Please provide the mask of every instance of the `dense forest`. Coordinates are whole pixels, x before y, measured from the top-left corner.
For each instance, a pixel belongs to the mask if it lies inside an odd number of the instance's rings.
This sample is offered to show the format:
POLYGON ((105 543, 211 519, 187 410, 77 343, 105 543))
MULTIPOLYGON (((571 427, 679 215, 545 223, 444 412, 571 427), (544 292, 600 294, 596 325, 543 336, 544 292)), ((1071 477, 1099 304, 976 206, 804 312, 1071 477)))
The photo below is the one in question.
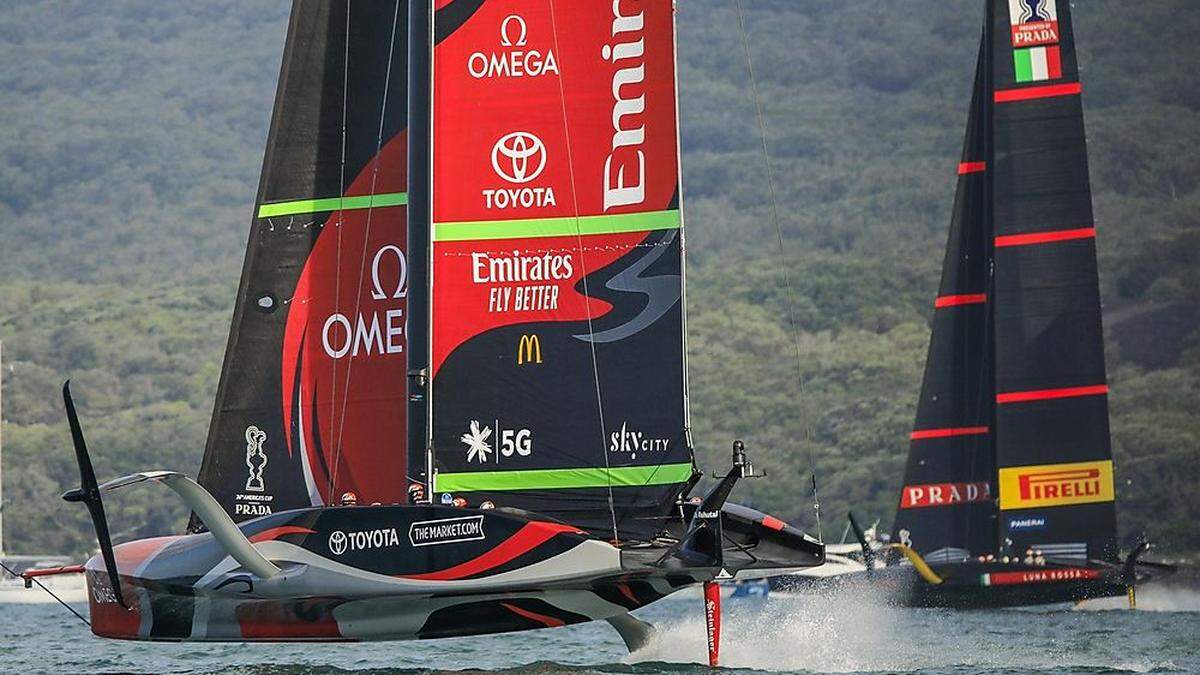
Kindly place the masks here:
MULTIPOLYGON (((755 109, 731 0, 679 0, 679 20, 692 409, 700 462, 708 471, 723 471, 731 439, 743 438, 768 477, 739 486, 739 497, 815 529, 808 475, 816 465, 826 539, 840 537, 847 508, 886 527, 893 517, 940 270, 981 22, 982 2, 749 0, 745 12, 778 190, 782 251, 772 223, 755 109), (785 269, 794 289, 790 300, 781 279, 785 269)), ((241 263, 289 10, 287 1, 29 0, 0 5, 0 338, 4 344, 4 515, 8 551, 84 553, 94 545, 84 511, 57 498, 77 481, 58 391, 71 376, 100 475, 163 467, 195 473, 199 464, 241 263)), ((1164 553, 1189 553, 1200 547, 1200 201, 1200 89, 1194 82, 1200 14, 1191 0, 1081 0, 1075 5, 1097 212, 1120 522, 1125 538, 1146 532, 1164 553)), ((109 500, 117 538, 180 531, 185 513, 170 500, 131 494, 109 500)))

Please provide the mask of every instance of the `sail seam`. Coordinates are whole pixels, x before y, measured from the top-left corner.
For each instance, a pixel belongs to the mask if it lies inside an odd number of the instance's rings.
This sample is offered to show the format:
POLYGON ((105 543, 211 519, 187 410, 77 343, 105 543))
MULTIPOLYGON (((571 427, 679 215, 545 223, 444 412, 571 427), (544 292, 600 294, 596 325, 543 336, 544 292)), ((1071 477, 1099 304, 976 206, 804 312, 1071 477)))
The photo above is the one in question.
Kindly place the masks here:
POLYGON ((997 394, 996 399, 998 404, 1080 397, 1100 395, 1107 395, 1109 391, 1107 384, 1051 389, 1010 392, 997 394))

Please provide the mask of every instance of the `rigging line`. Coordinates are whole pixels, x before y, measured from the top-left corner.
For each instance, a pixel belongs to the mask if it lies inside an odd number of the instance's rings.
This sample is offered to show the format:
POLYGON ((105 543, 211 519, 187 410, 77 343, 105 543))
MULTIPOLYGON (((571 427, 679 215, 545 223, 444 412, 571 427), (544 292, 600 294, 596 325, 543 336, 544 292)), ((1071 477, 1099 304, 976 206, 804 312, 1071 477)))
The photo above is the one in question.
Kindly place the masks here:
MULTIPOLYGON (((343 59, 341 134, 341 144, 339 166, 339 191, 338 196, 339 204, 336 227, 337 231, 336 239, 335 270, 341 272, 342 235, 344 218, 345 174, 347 135, 346 127, 348 104, 348 75, 351 11, 352 0, 347 0, 346 6, 343 59)), ((331 433, 335 427, 334 421, 336 408, 338 359, 333 359, 331 380, 332 384, 329 428, 331 433)), ((334 450, 334 468, 329 472, 328 487, 328 500, 334 503, 338 501, 334 494, 335 488, 335 476, 340 455, 340 439, 334 450)), ((340 313, 340 273, 334 273, 334 313, 340 313)), ((314 403, 313 417, 318 414, 314 403)), ((352 340, 353 335, 348 335, 347 339, 352 340)))
MULTIPOLYGON (((372 165, 372 176, 369 194, 373 198, 376 193, 377 182, 381 157, 383 134, 386 120, 387 108, 394 53, 395 39, 397 31, 399 7, 401 3, 396 1, 389 45, 388 60, 385 77, 377 135, 376 149, 372 165)), ((362 294, 374 207, 374 199, 367 208, 362 245, 362 252, 358 271, 359 275, 355 293, 355 315, 360 314, 362 294)), ((345 376, 345 395, 342 402, 336 442, 332 483, 336 483, 348 404, 348 397, 353 362, 352 358, 347 361, 345 376)))
POLYGON ((812 447, 812 426, 804 390, 800 340, 795 311, 794 293, 788 272, 781 224, 779 218, 774 174, 768 148, 766 126, 744 20, 741 0, 735 0, 734 4, 738 28, 742 44, 753 95, 770 200, 770 212, 777 236, 780 273, 784 282, 789 323, 793 339, 798 395, 805 441, 808 446, 808 457, 813 479, 813 488, 814 507, 817 512, 818 540, 822 539, 819 527, 819 502, 816 491, 816 467, 812 447))
MULTIPOLYGON (((588 326, 589 342, 595 387, 598 416, 600 424, 600 450, 604 460, 607 498, 613 533, 613 544, 619 544, 619 540, 609 459, 605 443, 605 426, 602 394, 599 373, 588 284, 589 272, 586 265, 585 257, 582 253, 584 247, 580 225, 570 129, 565 101, 565 92, 562 73, 558 78, 559 97, 567 149, 568 167, 571 184, 571 193, 574 218, 576 223, 576 240, 580 251, 581 277, 588 326)), ((561 54, 556 17, 554 8, 555 0, 546 0, 549 6, 552 31, 555 52, 561 54)))
MULTIPOLYGON (((53 598, 61 605, 78 618, 86 625, 91 626, 90 621, 68 604, 52 591, 44 585, 36 577, 29 579, 53 598)), ((6 572, 16 578, 24 579, 1 561, 0 567, 6 572)))

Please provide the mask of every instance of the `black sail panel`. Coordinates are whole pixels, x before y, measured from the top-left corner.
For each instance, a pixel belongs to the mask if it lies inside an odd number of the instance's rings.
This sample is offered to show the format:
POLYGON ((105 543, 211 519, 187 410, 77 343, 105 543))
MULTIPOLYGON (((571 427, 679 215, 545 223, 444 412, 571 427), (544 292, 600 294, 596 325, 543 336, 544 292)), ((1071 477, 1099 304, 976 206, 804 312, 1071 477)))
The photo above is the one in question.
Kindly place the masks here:
POLYGON ((929 349, 894 530, 894 540, 907 542, 931 563, 954 562, 992 550, 994 538, 993 506, 995 469, 990 429, 992 392, 988 262, 990 231, 987 194, 987 109, 989 88, 986 50, 981 46, 962 157, 958 170, 958 184, 939 293, 935 305, 929 349))
POLYGON ((1116 560, 1114 489, 1093 217, 1080 86, 1069 3, 1065 0, 998 0, 994 14, 994 162, 993 183, 995 271, 996 425, 1001 549, 1021 556, 1029 549, 1040 550, 1049 559, 1080 562, 1090 559, 1116 560))
POLYGON ((365 2, 298 0, 293 5, 251 231, 203 463, 198 478, 235 519, 332 501, 344 491, 356 492, 362 501, 401 502, 405 491, 405 398, 406 192, 406 1, 365 2))

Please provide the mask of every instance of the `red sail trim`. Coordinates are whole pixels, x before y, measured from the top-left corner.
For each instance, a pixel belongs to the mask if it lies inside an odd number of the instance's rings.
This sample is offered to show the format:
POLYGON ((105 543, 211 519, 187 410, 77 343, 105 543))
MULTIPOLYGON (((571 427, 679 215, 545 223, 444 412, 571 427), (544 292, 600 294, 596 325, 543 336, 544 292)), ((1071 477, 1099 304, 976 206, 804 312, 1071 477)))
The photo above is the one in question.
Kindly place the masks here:
POLYGON ((1017 89, 997 90, 994 94, 994 103, 1004 103, 1049 98, 1081 94, 1081 84, 1077 82, 1063 84, 1021 88, 1017 89))
POLYGON ((978 162, 963 162, 959 163, 957 171, 958 175, 963 175, 984 172, 986 169, 986 162, 980 161, 978 162))
POLYGON ((1091 227, 1025 234, 996 236, 994 244, 998 248, 1058 242, 1080 239, 1095 238, 1095 226, 1091 227))
POLYGON ((975 427, 943 428, 936 429, 914 430, 910 435, 910 440, 921 440, 961 436, 972 435, 983 435, 989 433, 990 429, 986 426, 977 426, 975 427))
POLYGON ((460 579, 481 573, 504 564, 528 552, 562 533, 582 533, 577 528, 553 523, 539 522, 529 522, 509 538, 487 552, 473 559, 441 571, 412 575, 402 575, 404 579, 441 581, 460 579))
POLYGON ((996 403, 1001 404, 1078 397, 1100 395, 1107 395, 1109 390, 1107 384, 1085 386, 1054 389, 1001 393, 996 395, 996 403))
POLYGON ((314 534, 315 530, 303 527, 287 525, 268 529, 249 537, 249 541, 253 543, 275 540, 283 536, 291 534, 314 534))
POLYGON ((935 301, 935 308, 943 308, 963 305, 980 304, 987 302, 987 294, 968 294, 939 296, 935 301))
POLYGON ((558 627, 565 626, 566 622, 560 619, 521 608, 513 604, 509 603, 501 602, 500 605, 512 612, 518 615, 545 625, 547 627, 558 627))

